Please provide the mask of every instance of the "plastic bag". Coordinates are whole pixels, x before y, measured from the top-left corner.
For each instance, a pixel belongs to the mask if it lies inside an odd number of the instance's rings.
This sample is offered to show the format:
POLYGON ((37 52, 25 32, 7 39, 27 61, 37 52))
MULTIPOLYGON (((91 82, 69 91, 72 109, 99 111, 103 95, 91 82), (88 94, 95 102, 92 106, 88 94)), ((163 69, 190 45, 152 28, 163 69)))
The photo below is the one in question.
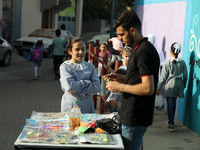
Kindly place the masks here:
POLYGON ((116 120, 115 122, 116 116, 112 117, 114 118, 107 118, 99 120, 96 121, 96 127, 98 127, 111 134, 119 134, 121 131, 120 122, 119 124, 116 120))
POLYGON ((164 99, 162 95, 160 94, 161 95, 156 95, 155 100, 155 107, 160 107, 158 108, 163 107, 164 103, 163 105, 163 99, 164 99))

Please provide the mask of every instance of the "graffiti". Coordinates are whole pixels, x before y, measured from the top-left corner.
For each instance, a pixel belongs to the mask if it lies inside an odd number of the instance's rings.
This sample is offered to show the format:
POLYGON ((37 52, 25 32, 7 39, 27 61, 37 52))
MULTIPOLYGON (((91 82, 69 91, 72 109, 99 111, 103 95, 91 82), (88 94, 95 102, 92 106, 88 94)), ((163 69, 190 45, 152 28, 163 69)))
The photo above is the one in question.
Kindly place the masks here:
POLYGON ((196 105, 197 105, 197 109, 200 110, 200 101, 199 97, 200 89, 200 79, 199 75, 200 63, 200 38, 196 36, 200 35, 199 34, 199 28, 198 24, 199 20, 199 16, 196 14, 193 19, 192 26, 190 31, 191 35, 189 41, 189 49, 191 53, 191 56, 192 56, 193 53, 193 57, 191 57, 190 56, 190 60, 189 64, 192 69, 193 67, 192 78, 191 78, 193 89, 194 89, 193 93, 194 91, 193 97, 196 99, 198 99, 196 105), (195 57, 195 53, 196 55, 198 57, 195 57))
POLYGON ((189 43, 189 48, 190 52, 194 51, 196 47, 196 52, 198 57, 200 58, 200 48, 199 50, 200 43, 200 39, 197 40, 195 33, 195 28, 198 24, 199 19, 198 15, 195 15, 194 19, 193 20, 193 25, 191 30, 190 31, 192 35, 191 35, 189 43))

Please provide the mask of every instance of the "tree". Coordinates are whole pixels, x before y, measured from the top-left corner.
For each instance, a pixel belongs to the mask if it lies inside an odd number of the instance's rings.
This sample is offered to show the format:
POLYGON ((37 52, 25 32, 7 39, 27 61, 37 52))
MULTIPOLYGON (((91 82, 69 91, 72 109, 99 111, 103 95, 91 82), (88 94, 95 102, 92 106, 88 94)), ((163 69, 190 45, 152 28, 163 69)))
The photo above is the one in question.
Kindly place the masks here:
MULTIPOLYGON (((97 19, 103 19, 110 20, 111 16, 112 6, 112 0, 84 0, 83 11, 83 18, 84 20, 97 19)), ((119 0, 118 9, 118 14, 124 11, 125 10, 130 9, 134 9, 134 6, 135 0, 119 0)))
POLYGON ((12 22, 13 18, 13 0, 3 0, 2 18, 3 21, 1 22, 3 22, 2 27, 2 37, 6 39, 7 41, 11 42, 12 40, 12 32, 13 20, 12 22))

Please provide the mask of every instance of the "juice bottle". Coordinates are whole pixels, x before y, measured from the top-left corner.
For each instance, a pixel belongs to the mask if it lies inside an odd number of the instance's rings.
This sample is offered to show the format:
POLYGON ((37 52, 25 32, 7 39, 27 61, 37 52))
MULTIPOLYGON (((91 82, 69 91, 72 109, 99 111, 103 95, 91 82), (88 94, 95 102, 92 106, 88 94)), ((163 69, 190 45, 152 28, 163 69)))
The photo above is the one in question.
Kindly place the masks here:
POLYGON ((81 118, 81 113, 80 109, 77 104, 78 102, 79 101, 74 101, 74 105, 71 110, 70 113, 69 122, 69 126, 70 130, 74 130, 78 127, 80 126, 81 118))

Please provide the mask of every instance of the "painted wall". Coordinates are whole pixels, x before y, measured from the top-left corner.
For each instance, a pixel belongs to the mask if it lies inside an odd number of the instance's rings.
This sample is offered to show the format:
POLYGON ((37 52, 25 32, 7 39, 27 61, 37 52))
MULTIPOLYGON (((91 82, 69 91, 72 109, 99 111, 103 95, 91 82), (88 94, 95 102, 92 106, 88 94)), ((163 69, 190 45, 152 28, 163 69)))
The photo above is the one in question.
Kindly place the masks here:
POLYGON ((200 9, 199 11, 200 1, 198 0, 162 0, 162 2, 159 0, 135 0, 136 11, 138 15, 142 22, 142 30, 144 37, 151 33, 155 35, 156 39, 156 47, 162 50, 165 54, 165 58, 169 58, 170 56, 169 50, 172 43, 176 41, 182 44, 182 52, 179 56, 185 60, 187 66, 189 79, 185 91, 185 98, 178 99, 177 104, 177 119, 186 126, 190 129, 199 134, 200 134, 200 83, 200 48, 199 50, 200 44, 200 9))
POLYGON ((189 76, 187 87, 185 91, 185 98, 179 101, 178 118, 179 121, 192 130, 200 135, 200 44, 200 11, 199 7, 200 5, 200 1, 198 0, 188 0, 187 3, 186 20, 185 24, 184 45, 184 52, 182 56, 186 63, 188 71, 188 78, 189 76))
POLYGON ((21 37, 27 36, 30 33, 36 29, 41 28, 41 20, 42 14, 40 10, 40 0, 22 0, 22 8, 21 25, 21 37))

